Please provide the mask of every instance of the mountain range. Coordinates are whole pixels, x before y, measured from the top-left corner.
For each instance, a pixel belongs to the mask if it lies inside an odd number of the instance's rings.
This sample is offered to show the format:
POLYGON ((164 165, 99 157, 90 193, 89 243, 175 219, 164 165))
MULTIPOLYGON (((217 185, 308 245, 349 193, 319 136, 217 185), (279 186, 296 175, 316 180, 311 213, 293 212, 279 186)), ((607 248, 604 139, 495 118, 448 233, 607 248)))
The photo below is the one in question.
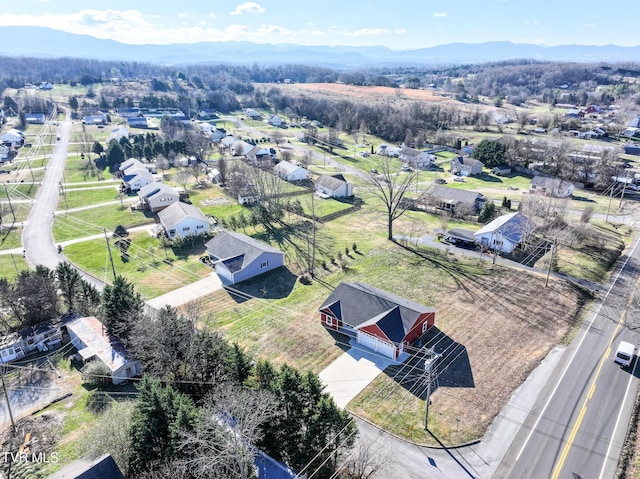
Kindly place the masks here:
POLYGON ((260 44, 245 42, 213 42, 134 45, 82 35, 73 34, 43 27, 0 27, 0 56, 48 58, 68 57, 104 60, 137 61, 167 65, 207 63, 218 64, 301 64, 321 66, 338 69, 347 69, 367 67, 437 65, 480 63, 518 59, 581 62, 640 62, 640 46, 624 47, 614 45, 598 46, 576 45, 544 46, 508 42, 464 43, 453 43, 426 48, 410 50, 393 50, 382 46, 370 47, 344 46, 307 46, 291 44, 260 44))

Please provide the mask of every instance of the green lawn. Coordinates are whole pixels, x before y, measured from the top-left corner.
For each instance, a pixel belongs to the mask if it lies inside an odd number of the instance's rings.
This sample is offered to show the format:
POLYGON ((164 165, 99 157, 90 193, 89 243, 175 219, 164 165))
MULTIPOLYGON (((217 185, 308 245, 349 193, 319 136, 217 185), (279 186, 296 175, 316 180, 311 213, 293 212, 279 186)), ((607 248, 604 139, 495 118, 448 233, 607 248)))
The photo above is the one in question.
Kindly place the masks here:
POLYGON ((129 207, 121 208, 121 205, 108 205, 106 206, 98 207, 66 214, 62 213, 56 215, 53 228, 53 236, 57 242, 99 234, 106 228, 107 231, 113 231, 117 225, 121 224, 128 228, 134 226, 154 223, 154 217, 150 213, 145 217, 145 213, 137 211, 133 213, 129 207))
MULTIPOLYGON (((204 265, 199 261, 199 257, 205 252, 203 245, 182 252, 162 248, 158 239, 152 237, 146 232, 131 233, 132 242, 129 251, 129 259, 124 259, 111 240, 111 251, 114 261, 114 266, 117 273, 124 276, 136 285, 136 290, 142 293, 146 299, 150 299, 205 277, 212 272, 211 268, 204 265)), ((64 250, 64 254, 75 264, 99 278, 108 282, 113 280, 106 239, 98 239, 69 245, 64 250)))
MULTIPOLYGON (((117 184, 113 184, 107 188, 103 189, 66 188, 66 195, 60 195, 58 202, 58 209, 73 208, 109 202, 118 200, 117 184)), ((137 195, 130 196, 137 198, 137 195)), ((123 200, 127 200, 131 197, 128 197, 123 200)))
POLYGON ((11 282, 17 276, 17 272, 24 270, 28 270, 29 268, 21 253, 12 255, 0 255, 0 277, 4 277, 9 279, 11 282))
MULTIPOLYGON (((85 168, 88 162, 88 159, 82 159, 79 154, 74 154, 67 157, 64 174, 64 182, 69 183, 80 183, 90 181, 90 182, 111 179, 112 175, 106 170, 96 170, 97 177, 88 176, 85 168)), ((91 154, 91 158, 95 160, 96 156, 91 154)))

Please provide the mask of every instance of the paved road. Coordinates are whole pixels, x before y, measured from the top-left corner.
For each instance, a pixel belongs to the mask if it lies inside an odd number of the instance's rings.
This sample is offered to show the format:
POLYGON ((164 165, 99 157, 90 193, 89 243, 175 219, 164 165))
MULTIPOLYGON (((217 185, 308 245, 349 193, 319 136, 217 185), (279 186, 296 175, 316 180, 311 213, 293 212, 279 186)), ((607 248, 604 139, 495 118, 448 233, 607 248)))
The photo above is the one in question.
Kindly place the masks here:
POLYGON ((635 305, 640 294, 637 289, 640 269, 640 248, 636 239, 607 293, 585 323, 557 369, 511 445, 494 478, 613 478, 639 384, 637 367, 622 369, 613 363, 612 358, 618 341, 624 340, 638 344, 640 335, 636 330, 640 325, 640 321, 628 312, 629 306, 635 305))

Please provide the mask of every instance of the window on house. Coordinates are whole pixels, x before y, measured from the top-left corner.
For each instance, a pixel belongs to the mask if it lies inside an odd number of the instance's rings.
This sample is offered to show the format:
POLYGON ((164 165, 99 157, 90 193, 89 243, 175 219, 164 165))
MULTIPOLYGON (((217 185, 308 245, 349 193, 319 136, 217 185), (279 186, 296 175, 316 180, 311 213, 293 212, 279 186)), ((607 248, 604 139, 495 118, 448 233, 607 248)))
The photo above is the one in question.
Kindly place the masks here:
POLYGON ((197 225, 197 229, 203 229, 204 227, 204 225, 197 225))
POLYGON ((175 234, 176 232, 176 230, 175 229, 171 229, 170 231, 169 229, 169 235, 171 236, 175 234))
POLYGON ((183 229, 181 230, 185 231, 189 231, 190 229, 190 227, 183 227, 183 229))
POLYGON ((422 325, 422 332, 423 334, 427 331, 428 327, 428 323, 426 320, 422 325))
POLYGON ((268 261, 265 261, 261 262, 261 266, 260 264, 261 269, 266 268, 268 265, 268 261))

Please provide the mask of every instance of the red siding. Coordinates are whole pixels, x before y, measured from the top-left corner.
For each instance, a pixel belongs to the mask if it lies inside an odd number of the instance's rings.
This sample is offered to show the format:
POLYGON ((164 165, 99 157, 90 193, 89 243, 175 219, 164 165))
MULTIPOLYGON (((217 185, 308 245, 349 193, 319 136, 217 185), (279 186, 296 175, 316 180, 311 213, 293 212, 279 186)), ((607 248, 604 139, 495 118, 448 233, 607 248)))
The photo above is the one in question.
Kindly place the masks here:
POLYGON ((427 329, 431 328, 435 322, 435 313, 424 313, 417 319, 414 325, 410 331, 406 334, 403 341, 413 344, 422 334, 422 327, 423 323, 427 322, 427 329))
POLYGON ((380 339, 391 343, 390 339, 386 336, 382 330, 376 325, 372 325, 361 328, 357 328, 367 333, 380 339))
POLYGON ((340 321, 336 318, 328 314, 322 312, 321 315, 321 322, 324 326, 332 329, 337 330, 342 326, 342 322, 340 321))

